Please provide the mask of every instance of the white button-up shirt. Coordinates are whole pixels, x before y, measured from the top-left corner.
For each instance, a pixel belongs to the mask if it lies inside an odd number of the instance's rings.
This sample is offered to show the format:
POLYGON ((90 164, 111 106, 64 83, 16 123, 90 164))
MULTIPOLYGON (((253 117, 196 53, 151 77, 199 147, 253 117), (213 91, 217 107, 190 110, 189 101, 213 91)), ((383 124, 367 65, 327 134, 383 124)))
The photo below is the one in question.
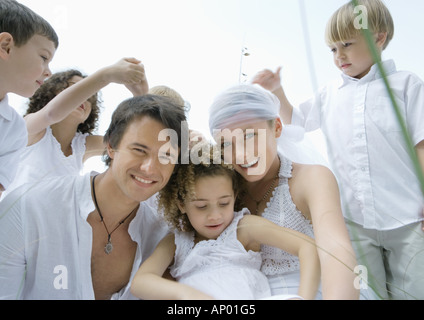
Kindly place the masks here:
POLYGON ((28 142, 28 134, 25 122, 22 116, 21 116, 9 105, 7 96, 0 101, 0 185, 1 183, 6 190, 12 182, 16 174, 21 156, 28 142))
MULTIPOLYGON (((60 178, 52 178, 32 186, 27 184, 14 190, 0 204, 0 299, 17 299, 90 300, 95 299, 91 274, 92 229, 87 220, 88 215, 95 209, 91 195, 90 174, 83 176, 60 178)), ((158 243, 168 232, 166 224, 158 218, 153 208, 143 202, 129 227, 129 234, 138 245, 129 284, 119 292, 113 295, 112 299, 135 299, 130 292, 130 284, 141 263, 152 253, 158 243)))
MULTIPOLYGON (((383 80, 375 64, 368 74, 360 80, 342 75, 342 80, 327 86, 322 89, 310 100, 302 104, 294 110, 292 124, 302 126, 308 131, 321 128, 326 138, 330 163, 339 181, 344 212, 346 218, 369 229, 388 230, 423 220, 422 211, 424 206, 423 197, 413 164, 406 148, 406 144, 383 80)), ((416 145, 424 139, 424 82, 412 73, 397 71, 394 62, 390 60, 383 63, 391 87, 414 144, 416 145)))

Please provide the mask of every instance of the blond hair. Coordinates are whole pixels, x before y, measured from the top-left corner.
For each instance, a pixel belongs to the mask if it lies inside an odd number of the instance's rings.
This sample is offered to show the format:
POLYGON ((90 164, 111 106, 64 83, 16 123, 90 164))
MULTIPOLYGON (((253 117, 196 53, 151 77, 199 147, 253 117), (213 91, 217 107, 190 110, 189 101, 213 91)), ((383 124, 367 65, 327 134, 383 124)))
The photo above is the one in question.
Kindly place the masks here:
POLYGON ((159 192, 158 203, 159 208, 163 213, 164 219, 169 223, 171 227, 177 230, 186 232, 194 230, 186 214, 182 213, 177 204, 185 205, 183 204, 196 198, 195 187, 196 181, 200 178, 209 177, 226 176, 231 179, 234 193, 236 200, 234 209, 238 211, 242 209, 242 205, 239 199, 242 198, 237 196, 243 193, 244 188, 243 180, 240 176, 234 169, 232 165, 225 164, 221 157, 221 153, 214 148, 212 144, 206 143, 209 148, 206 148, 200 144, 196 145, 197 151, 203 153, 199 164, 190 163, 177 165, 176 169, 172 175, 167 185, 159 192), (207 150, 210 152, 202 152, 207 150))
POLYGON ((184 108, 185 104, 185 101, 179 93, 175 90, 169 87, 161 85, 162 86, 156 86, 152 88, 150 88, 149 93, 154 95, 165 96, 175 100, 173 101, 180 105, 184 108))
MULTIPOLYGON (((361 33, 361 28, 355 25, 355 22, 358 18, 358 14, 352 1, 350 1, 336 11, 327 23, 325 38, 327 45, 331 46, 337 42, 345 42, 361 33)), ((387 48, 394 35, 394 22, 389 10, 381 0, 357 0, 358 6, 364 6, 366 9, 367 26, 372 33, 387 33, 387 38, 382 50, 387 48)))

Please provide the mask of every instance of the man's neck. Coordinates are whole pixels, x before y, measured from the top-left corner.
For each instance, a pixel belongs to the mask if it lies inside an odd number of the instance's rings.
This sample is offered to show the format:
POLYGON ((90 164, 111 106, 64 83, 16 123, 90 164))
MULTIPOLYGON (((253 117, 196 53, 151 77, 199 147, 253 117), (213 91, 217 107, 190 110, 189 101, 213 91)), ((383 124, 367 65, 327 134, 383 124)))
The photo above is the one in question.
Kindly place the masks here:
MULTIPOLYGON (((99 174, 96 178, 94 187, 95 197, 92 193, 93 201, 96 200, 101 213, 107 224, 112 226, 116 225, 120 222, 131 212, 139 206, 139 204, 125 195, 117 185, 109 168, 105 173, 99 174)), ((135 215, 134 213, 128 220, 132 220, 135 215)))

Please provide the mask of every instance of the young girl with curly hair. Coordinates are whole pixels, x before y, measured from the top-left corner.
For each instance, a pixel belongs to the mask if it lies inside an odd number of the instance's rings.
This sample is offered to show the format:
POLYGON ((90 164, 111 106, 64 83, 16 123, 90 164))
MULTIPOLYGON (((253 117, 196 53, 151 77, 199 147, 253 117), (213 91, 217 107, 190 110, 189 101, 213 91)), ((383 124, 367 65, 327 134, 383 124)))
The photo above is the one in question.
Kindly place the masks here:
POLYGON ((97 124, 100 112, 100 102, 98 91, 112 82, 123 84, 136 96, 148 93, 148 86, 143 65, 135 58, 125 58, 114 64, 101 69, 87 77, 77 70, 70 70, 54 74, 39 88, 30 100, 25 119, 28 132, 28 144, 21 158, 18 173, 11 186, 3 196, 24 183, 37 182, 48 177, 79 174, 83 167, 84 161, 93 156, 102 155, 104 150, 103 137, 93 134, 97 124))
POLYGON ((220 156, 214 157, 212 152, 198 164, 179 165, 167 185, 159 194, 159 207, 174 231, 163 239, 150 257, 141 266, 132 283, 132 293, 142 299, 208 299, 239 300, 266 299, 271 297, 271 291, 266 277, 260 270, 262 261, 259 247, 263 244, 274 246, 298 256, 301 262, 301 284, 297 295, 280 297, 284 299, 292 298, 311 299, 315 297, 319 285, 320 271, 317 251, 313 239, 296 231, 280 227, 263 218, 249 214, 248 209, 243 209, 238 200, 238 193, 243 190, 239 176, 232 167, 223 163, 220 156), (162 277, 170 265, 171 275, 177 282, 162 277))

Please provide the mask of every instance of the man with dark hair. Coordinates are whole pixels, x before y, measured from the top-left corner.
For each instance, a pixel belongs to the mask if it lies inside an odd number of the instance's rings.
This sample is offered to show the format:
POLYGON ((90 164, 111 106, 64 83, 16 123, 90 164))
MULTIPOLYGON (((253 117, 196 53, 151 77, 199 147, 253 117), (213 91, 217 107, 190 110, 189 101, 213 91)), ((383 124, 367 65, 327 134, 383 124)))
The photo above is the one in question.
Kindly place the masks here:
POLYGON ((115 111, 109 128, 105 136, 108 169, 102 174, 48 179, 36 185, 25 185, 13 191, 0 204, 0 299, 134 299, 129 290, 129 285, 141 262, 145 260, 168 231, 167 226, 145 201, 164 187, 168 182, 177 161, 169 158, 180 153, 181 124, 186 120, 183 109, 166 97, 147 95, 124 101, 115 111), (178 146, 158 138, 166 129, 178 134, 178 146))

